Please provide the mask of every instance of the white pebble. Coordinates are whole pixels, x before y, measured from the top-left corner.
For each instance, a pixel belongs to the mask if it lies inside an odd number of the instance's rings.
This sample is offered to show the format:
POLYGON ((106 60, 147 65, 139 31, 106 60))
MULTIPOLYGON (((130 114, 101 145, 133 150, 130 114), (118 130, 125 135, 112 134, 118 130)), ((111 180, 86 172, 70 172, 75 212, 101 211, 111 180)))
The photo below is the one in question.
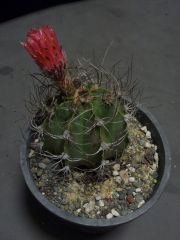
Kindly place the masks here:
POLYGON ((159 157, 157 151, 154 155, 155 162, 156 160, 158 162, 159 161, 159 157))
POLYGON ((135 178, 133 177, 129 177, 129 182, 133 183, 134 181, 135 183, 135 178))
POLYGON ((29 154, 28 157, 31 158, 34 154, 34 150, 31 149, 29 154))
POLYGON ((155 144, 154 149, 157 150, 157 146, 155 144))
POLYGON ((144 125, 141 129, 142 131, 146 133, 147 131, 147 127, 145 126, 144 125))
POLYGON ((35 139, 34 141, 35 143, 39 142, 39 139, 35 139))
POLYGON ((138 208, 139 208, 146 202, 143 200, 140 202, 139 201, 138 208))
POLYGON ((157 169, 157 165, 154 163, 153 162, 152 169, 155 170, 157 169))
POLYGON ((81 211, 81 208, 80 208, 75 211, 78 213, 82 212, 81 211))
POLYGON ((113 176, 118 176, 119 174, 119 172, 117 171, 113 171, 113 176))
POLYGON ((120 169, 120 163, 119 165, 118 163, 114 165, 113 168, 115 171, 119 171, 120 169))
POLYGON ((106 216, 106 219, 110 219, 113 218, 113 214, 112 213, 108 213, 106 216))
POLYGON ((149 131, 146 132, 146 136, 149 140, 151 137, 151 132, 149 131))
POLYGON ((117 176, 114 178, 115 182, 116 182, 120 184, 122 182, 122 178, 119 176, 117 176))
POLYGON ((87 208, 86 207, 88 204, 89 203, 85 203, 83 206, 83 208, 87 208))
POLYGON ((94 209, 95 205, 95 201, 90 201, 90 202, 83 205, 84 209, 85 207, 85 212, 88 213, 92 211, 94 209))
POLYGON ((94 198, 98 201, 101 200, 101 196, 99 195, 94 198))
POLYGON ((129 167, 129 169, 131 172, 135 172, 135 168, 133 167, 129 167))
POLYGON ((145 147, 147 148, 151 148, 151 144, 149 142, 145 142, 145 147))
POLYGON ((98 215, 102 212, 99 211, 97 211, 97 215, 98 215))
POLYGON ((103 200, 99 200, 99 205, 100 207, 104 207, 104 201, 103 200))
POLYGON ((141 192, 141 188, 136 188, 136 193, 137 193, 141 192))
POLYGON ((111 212, 113 216, 118 217, 119 215, 118 211, 117 211, 114 209, 112 209, 111 212))

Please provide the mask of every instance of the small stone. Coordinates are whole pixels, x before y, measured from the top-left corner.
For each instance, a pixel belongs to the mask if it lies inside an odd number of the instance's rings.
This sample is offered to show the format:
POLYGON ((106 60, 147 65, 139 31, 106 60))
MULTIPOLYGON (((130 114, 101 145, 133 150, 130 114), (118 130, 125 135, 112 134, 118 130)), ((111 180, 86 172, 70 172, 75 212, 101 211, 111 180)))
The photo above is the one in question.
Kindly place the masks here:
POLYGON ((75 211, 78 213, 80 213, 82 209, 80 208, 75 211))
POLYGON ((129 178, 127 170, 121 170, 119 173, 120 177, 121 177, 125 184, 128 184, 128 180, 129 178))
POLYGON ((119 198, 119 193, 115 192, 114 195, 115 197, 119 198))
POLYGON ((121 200, 125 199, 126 195, 126 192, 122 191, 120 192, 119 193, 119 199, 121 200))
POLYGON ((134 182, 133 185, 134 187, 138 188, 142 186, 142 184, 141 180, 138 180, 134 182))
POLYGON ((87 208, 86 207, 88 204, 89 203, 85 203, 83 206, 83 208, 87 208))
POLYGON ((34 155, 35 151, 31 149, 29 154, 28 157, 30 158, 34 155))
POLYGON ((120 215, 118 211, 114 209, 112 209, 111 212, 113 216, 118 217, 120 215))
POLYGON ((66 205, 66 199, 62 198, 64 199, 61 198, 57 198, 61 200, 61 205, 66 205))
POLYGON ((120 169, 120 163, 119 165, 118 163, 114 165, 113 168, 115 171, 119 171, 120 169))
POLYGON ((97 215, 100 215, 101 211, 97 211, 97 215))
POLYGON ((99 205, 100 207, 104 207, 104 201, 103 200, 99 200, 99 205))
POLYGON ((39 142, 39 139, 35 139, 34 142, 37 143, 39 142))
POLYGON ((140 202, 144 200, 142 195, 141 194, 137 194, 135 197, 136 202, 140 203, 140 202))
POLYGON ((95 205, 95 201, 90 201, 90 202, 83 205, 84 209, 85 207, 85 212, 88 213, 94 210, 95 205))
POLYGON ((136 193, 138 193, 142 191, 141 188, 136 188, 135 192, 136 190, 136 193))
POLYGON ((41 188, 45 185, 44 184, 41 180, 40 182, 37 183, 39 184, 37 184, 39 188, 41 188))
POLYGON ((154 155, 154 159, 157 163, 159 161, 159 157, 157 151, 154 155))
POLYGON ((42 175, 43 171, 42 170, 38 170, 37 172, 37 176, 40 177, 42 175))
POLYGON ((110 219, 113 218, 113 214, 112 213, 108 213, 106 216, 106 219, 110 219))
POLYGON ((139 201, 138 208, 139 208, 146 202, 143 200, 140 202, 139 201))
POLYGON ((100 209, 100 207, 96 205, 95 204, 95 209, 98 210, 100 209))
POLYGON ((140 145, 143 146, 145 145, 145 141, 142 139, 140 139, 139 142, 140 145))
POLYGON ((156 152, 157 150, 157 146, 155 144, 154 148, 156 152))
POLYGON ((71 211, 74 211, 76 208, 72 203, 69 207, 70 212, 71 211))
POLYGON ((135 168, 133 167, 129 167, 130 172, 134 172, 133 173, 135 172, 135 168))
POLYGON ((32 173, 37 173, 37 168, 36 167, 32 167, 31 169, 32 173))
POLYGON ((155 170, 157 169, 157 165, 154 163, 153 162, 152 169, 155 170))
POLYGON ((146 136, 149 140, 151 137, 151 132, 149 131, 146 132, 146 136))
POLYGON ((42 192, 42 195, 45 195, 45 192, 42 192))
POLYGON ((156 178, 155 180, 154 178, 153 183, 155 183, 156 185, 157 181, 156 178))
POLYGON ((149 142, 145 142, 145 147, 147 148, 151 148, 151 144, 149 142))
POLYGON ((146 133, 147 131, 147 127, 145 126, 144 125, 141 129, 142 131, 146 133))
POLYGON ((133 183, 134 181, 135 183, 135 178, 133 177, 129 177, 129 182, 133 183))
POLYGON ((47 167, 46 164, 45 164, 41 162, 41 163, 38 164, 38 165, 41 169, 45 169, 47 167))
POLYGON ((115 181, 116 182, 120 184, 122 181, 121 177, 120 176, 116 176, 114 179, 115 181))
POLYGON ((114 172, 113 170, 113 176, 118 176, 119 174, 119 172, 115 170, 114 172))
POLYGON ((134 202, 134 197, 132 196, 127 196, 127 198, 126 198, 128 203, 131 204, 134 202))
POLYGON ((98 201, 101 200, 101 196, 99 195, 98 195, 94 198, 98 201))
POLYGON ((46 164, 47 166, 50 162, 51 161, 47 158, 44 158, 42 161, 42 163, 46 164))
POLYGON ((127 190, 127 195, 132 195, 134 191, 134 188, 131 188, 127 190))

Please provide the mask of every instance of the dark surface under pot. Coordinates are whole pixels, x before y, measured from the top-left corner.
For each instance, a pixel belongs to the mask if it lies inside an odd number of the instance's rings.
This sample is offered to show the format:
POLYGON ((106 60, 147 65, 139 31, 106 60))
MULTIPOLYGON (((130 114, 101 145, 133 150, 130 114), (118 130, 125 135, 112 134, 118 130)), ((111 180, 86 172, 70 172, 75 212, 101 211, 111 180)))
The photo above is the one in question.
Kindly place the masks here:
POLYGON ((78 230, 82 230, 91 233, 101 233, 109 230, 115 227, 133 220, 140 216, 149 210, 157 201, 163 191, 166 184, 169 178, 170 173, 171 159, 169 147, 165 136, 158 122, 150 112, 143 108, 139 106, 136 116, 138 120, 143 124, 141 125, 146 125, 148 129, 152 135, 153 143, 158 146, 159 162, 159 173, 158 182, 155 187, 154 191, 151 197, 143 206, 136 210, 132 213, 125 216, 122 216, 110 219, 91 219, 78 217, 58 208, 47 200, 40 192, 35 185, 30 170, 29 162, 27 157, 28 155, 28 151, 30 131, 28 129, 25 135, 25 140, 21 148, 21 167, 24 178, 27 185, 30 191, 35 198, 39 202, 34 203, 39 210, 36 213, 41 215, 43 210, 48 219, 50 217, 53 222, 57 225, 63 222, 69 225, 78 230))

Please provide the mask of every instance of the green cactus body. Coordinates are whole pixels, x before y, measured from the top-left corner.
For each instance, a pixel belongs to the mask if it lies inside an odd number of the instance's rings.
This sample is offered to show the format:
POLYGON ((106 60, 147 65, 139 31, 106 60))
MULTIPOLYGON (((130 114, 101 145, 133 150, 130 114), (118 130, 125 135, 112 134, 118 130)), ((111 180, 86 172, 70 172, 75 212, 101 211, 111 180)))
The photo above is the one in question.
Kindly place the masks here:
POLYGON ((57 155, 65 156, 63 160, 65 165, 71 168, 77 167, 78 168, 95 168, 99 166, 103 160, 111 160, 121 155, 128 142, 128 139, 126 131, 126 123, 124 119, 124 109, 122 104, 112 96, 110 92, 101 88, 94 90, 90 87, 86 87, 86 95, 85 99, 75 102, 74 99, 66 101, 55 107, 53 117, 47 117, 42 125, 44 130, 44 150, 57 155))

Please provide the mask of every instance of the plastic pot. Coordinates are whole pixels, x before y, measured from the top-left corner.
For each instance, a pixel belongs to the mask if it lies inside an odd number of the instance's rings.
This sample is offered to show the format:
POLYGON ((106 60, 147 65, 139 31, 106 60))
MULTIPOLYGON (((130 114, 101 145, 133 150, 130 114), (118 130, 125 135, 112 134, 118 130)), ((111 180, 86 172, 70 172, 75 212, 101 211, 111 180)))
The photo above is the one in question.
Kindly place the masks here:
POLYGON ((144 205, 130 214, 125 216, 121 216, 110 219, 90 219, 82 217, 78 217, 71 214, 65 211, 60 209, 54 205, 44 196, 41 193, 34 183, 29 164, 28 157, 28 153, 30 142, 30 130, 27 130, 25 134, 25 140, 21 146, 20 157, 20 162, 23 175, 26 183, 30 191, 37 201, 47 210, 49 214, 56 216, 57 221, 64 222, 77 229, 85 231, 91 233, 95 233, 104 232, 125 223, 127 223, 139 217, 145 213, 156 203, 163 191, 166 185, 170 175, 171 157, 168 143, 164 134, 158 122, 150 112, 142 107, 138 106, 136 117, 142 124, 142 125, 146 125, 152 136, 153 142, 158 147, 159 161, 159 170, 158 181, 150 198, 144 205))

